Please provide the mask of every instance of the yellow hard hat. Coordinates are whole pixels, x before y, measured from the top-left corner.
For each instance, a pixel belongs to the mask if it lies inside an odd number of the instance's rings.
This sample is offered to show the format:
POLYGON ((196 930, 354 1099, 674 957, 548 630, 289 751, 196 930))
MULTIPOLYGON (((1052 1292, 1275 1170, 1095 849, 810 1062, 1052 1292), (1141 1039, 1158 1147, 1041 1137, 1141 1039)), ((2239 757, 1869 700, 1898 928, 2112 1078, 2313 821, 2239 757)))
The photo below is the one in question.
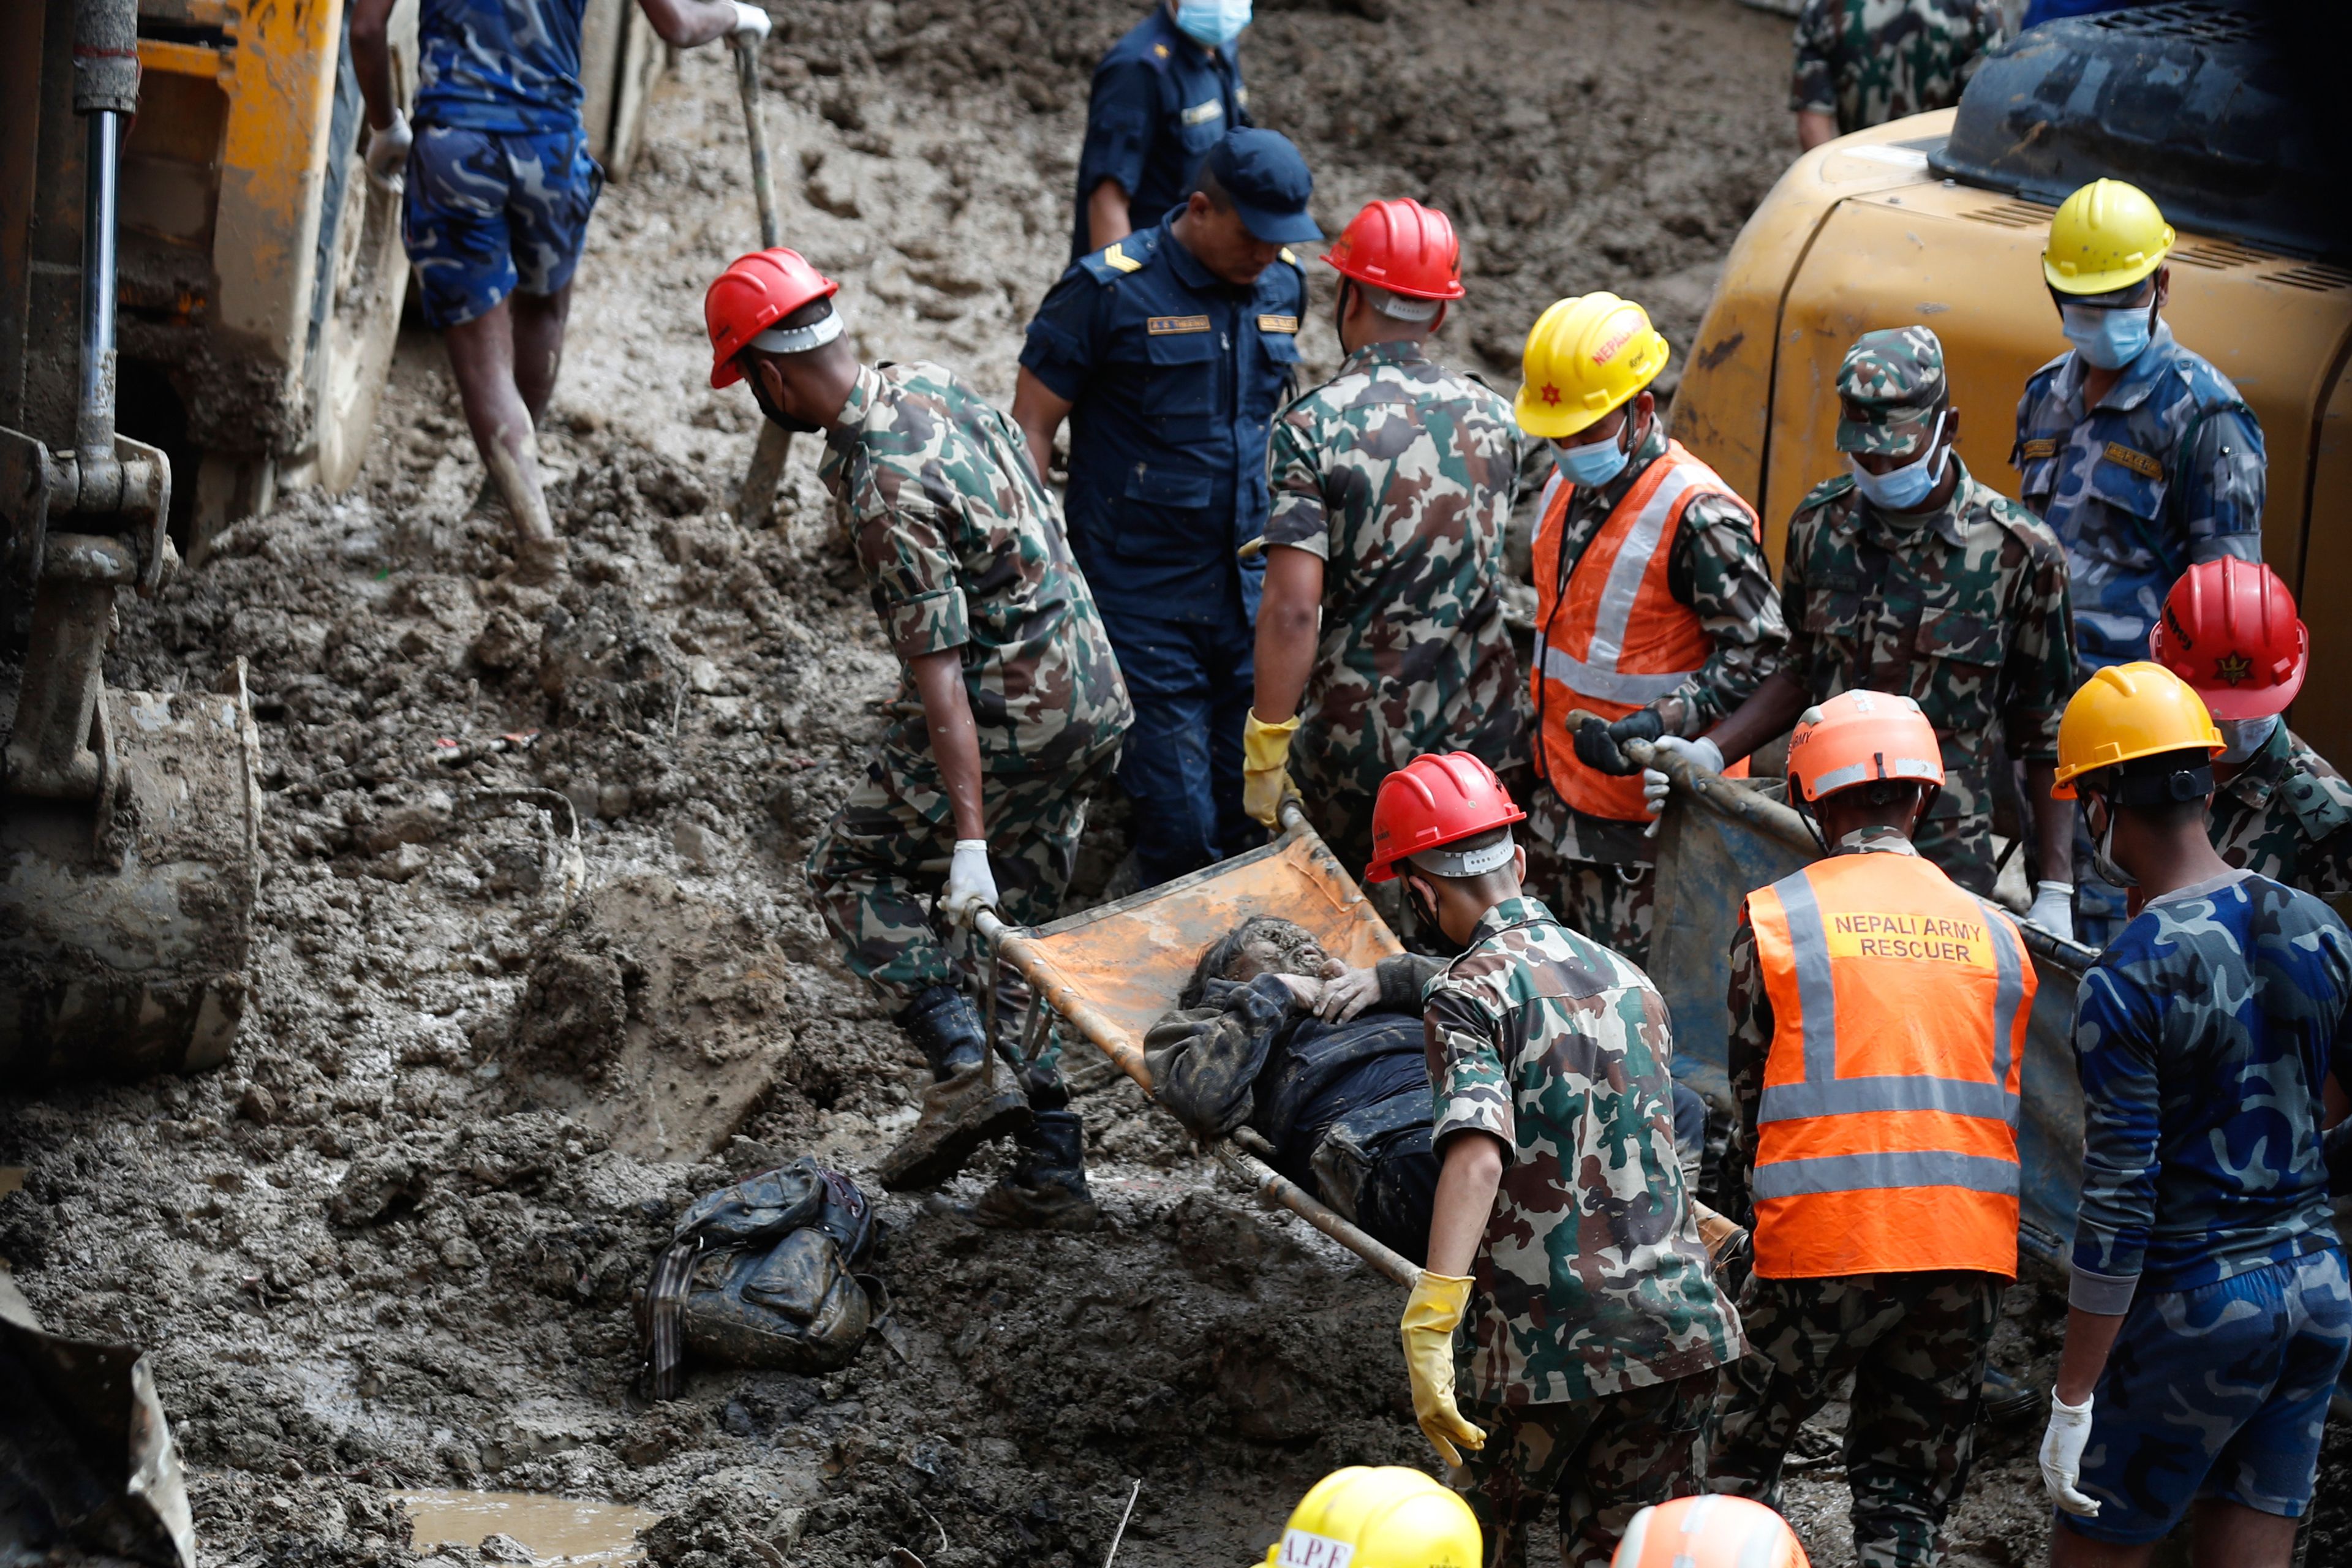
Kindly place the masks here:
POLYGON ((1333 1472, 1311 1488, 1293 1511, 1282 1539, 1267 1550, 1266 1568, 1317 1568, 1342 1563, 1350 1568, 1477 1568, 1482 1560, 1482 1537, 1474 1515, 1461 1498, 1421 1470, 1400 1467, 1349 1467, 1333 1472))
POLYGON ((1523 381, 1516 398, 1517 423, 1528 435, 1557 439, 1580 432, 1636 395, 1662 372, 1670 358, 1670 348, 1640 305, 1606 291, 1558 300, 1543 312, 1528 334, 1523 353, 1523 381))
POLYGON ((2044 277, 2053 289, 2072 296, 2097 295, 2134 286, 2158 269, 2177 237, 2154 201, 2137 186, 2104 177, 2076 190, 2057 208, 2043 255, 2044 277))
POLYGON ((2159 663, 2142 660, 2100 669, 2074 694, 2061 718, 2053 797, 2075 798, 2074 780, 2086 773, 2150 755, 2199 748, 2217 755, 2225 745, 2198 692, 2159 663))

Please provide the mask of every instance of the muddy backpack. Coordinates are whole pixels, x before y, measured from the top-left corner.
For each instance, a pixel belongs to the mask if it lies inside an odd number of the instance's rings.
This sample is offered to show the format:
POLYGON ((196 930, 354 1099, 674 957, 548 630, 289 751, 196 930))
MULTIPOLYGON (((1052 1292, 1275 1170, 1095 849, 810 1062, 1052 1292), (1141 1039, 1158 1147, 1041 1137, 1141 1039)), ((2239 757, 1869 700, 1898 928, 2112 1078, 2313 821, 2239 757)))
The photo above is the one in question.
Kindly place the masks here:
POLYGON ((835 1369, 852 1359, 870 1325, 874 1303, 852 1271, 869 1248, 875 1226, 869 1205, 853 1181, 804 1157, 704 1197, 690 1207, 655 1265, 640 1320, 655 1399, 675 1398, 683 1382, 682 1364, 688 1352, 720 1363, 813 1373, 835 1369))

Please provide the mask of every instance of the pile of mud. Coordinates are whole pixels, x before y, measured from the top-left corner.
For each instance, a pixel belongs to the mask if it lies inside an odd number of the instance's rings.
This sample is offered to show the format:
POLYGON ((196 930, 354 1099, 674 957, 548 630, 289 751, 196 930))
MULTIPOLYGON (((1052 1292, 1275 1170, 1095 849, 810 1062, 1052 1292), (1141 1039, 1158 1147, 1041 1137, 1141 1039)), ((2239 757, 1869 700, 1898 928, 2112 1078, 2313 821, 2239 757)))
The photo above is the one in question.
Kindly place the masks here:
MULTIPOLYGON (((708 389, 700 289, 756 233, 727 60, 705 50, 655 102, 640 166, 604 195, 577 289, 568 361, 543 439, 576 571, 559 593, 515 586, 436 342, 405 341, 360 489, 338 501, 304 494, 236 530, 155 605, 128 609, 109 679, 153 690, 201 687, 232 658, 248 659, 264 738, 267 858, 249 1018, 230 1066, 202 1078, 0 1100, 0 1156, 31 1167, 24 1192, 0 1202, 0 1255, 51 1327, 146 1344, 187 1456, 206 1563, 384 1566, 479 1560, 478 1544, 410 1541, 393 1491, 467 1485, 600 1497, 664 1512, 646 1546, 661 1564, 1094 1564, 1141 1480, 1119 1561, 1132 1568, 1257 1556, 1304 1486, 1339 1462, 1425 1462, 1395 1343, 1396 1292, 1318 1236, 1234 1194, 1125 1080, 1098 1062, 1075 1068, 1105 1226, 1086 1236, 987 1232, 956 1211, 992 1178, 999 1151, 940 1195, 879 1203, 889 1320, 848 1370, 817 1378, 702 1370, 676 1402, 640 1397, 630 1298, 686 1204, 738 1173, 802 1153, 861 1173, 908 1122, 920 1060, 832 954, 799 865, 885 721, 896 675, 851 563, 824 524, 811 439, 795 442, 782 530, 746 535, 726 515, 754 429, 749 401, 708 389)), ((1429 196, 1464 225, 1472 292, 1446 347, 1508 384, 1524 325, 1554 296, 1607 286, 1647 300, 1682 350, 1725 244, 1788 155, 1785 25, 1724 0, 1360 0, 1352 7, 1266 3, 1244 49, 1258 118, 1302 139, 1327 230, 1375 194, 1429 196)), ((1021 324, 1064 265, 1087 72, 1138 8, 1100 0, 806 0, 781 11, 765 62, 795 243, 836 275, 863 353, 943 360, 1009 400, 1021 324)), ((1994 1436, 1953 1533, 1956 1564, 2037 1558, 2043 1523, 2024 1431, 1994 1436)), ((1796 1479, 1791 1505, 1826 1565, 1841 1562, 1844 1489, 1833 1461, 1796 1479)), ((2021 1376, 2048 1366, 2051 1303, 2021 1289, 1999 1354, 2021 1376)), ((1080 879, 1098 892, 1119 858, 1112 808, 1080 879)), ((1320 315, 1306 333, 1310 363, 1336 357, 1320 315)))

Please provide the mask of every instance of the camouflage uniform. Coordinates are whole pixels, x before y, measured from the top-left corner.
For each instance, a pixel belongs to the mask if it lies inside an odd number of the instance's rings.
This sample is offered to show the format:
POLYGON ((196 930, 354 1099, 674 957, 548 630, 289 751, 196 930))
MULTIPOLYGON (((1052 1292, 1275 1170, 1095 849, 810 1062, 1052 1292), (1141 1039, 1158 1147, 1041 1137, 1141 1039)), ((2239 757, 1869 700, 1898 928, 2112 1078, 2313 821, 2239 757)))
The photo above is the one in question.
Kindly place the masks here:
MULTIPOLYGON (((2031 376, 2018 406, 2012 464, 2021 471, 2021 499, 2045 520, 2066 550, 2082 675, 2145 657, 2167 593, 2190 564, 2228 555, 2261 561, 2260 519, 2267 482, 2263 431, 2231 383, 2206 360, 2178 343, 2168 324, 2159 320, 2148 347, 2127 365, 2095 410, 2082 406, 2086 367, 2071 350, 2031 376)), ((2111 937, 2126 918, 2125 897, 2092 874, 2088 840, 2078 818, 2075 858, 2078 936, 2095 948, 2111 937)))
POLYGON ((1806 0, 1793 33, 1795 66, 1790 109, 1834 115, 1841 135, 1913 114, 1954 106, 1984 54, 2001 40, 2005 26, 1998 0, 1806 0))
MULTIPOLYGON (((862 368, 819 469, 839 522, 850 531, 887 637, 901 660, 960 647, 982 771, 982 806, 1003 918, 1019 925, 1052 919, 1072 871, 1086 798, 1108 777, 1130 716, 1129 700, 1086 581, 1070 561, 1054 500, 1039 482, 1010 423, 948 370, 922 363, 862 368)), ((806 868, 816 901, 850 968, 900 1006, 934 984, 958 984, 957 969, 930 921, 927 902, 943 883, 957 833, 911 678, 903 675, 890 727, 855 788, 813 845, 806 868)))
POLYGON ((1517 666, 1496 592, 1506 530, 1533 440, 1517 431, 1508 400, 1429 359, 1417 341, 1370 344, 1350 356, 1335 377, 1293 402, 1276 423, 1271 440, 1272 507, 1265 543, 1297 548, 1326 560, 1321 635, 1288 766, 1325 837, 1352 869, 1370 858, 1370 811, 1381 781, 1423 752, 1467 750, 1500 770, 1521 750, 1517 666))
POLYGON ((2154 898, 2102 952, 2079 986, 2073 1034, 2084 1103, 2084 1176, 2073 1253, 2072 1307, 2126 1318, 2097 1386, 2081 1487, 2103 1504, 2098 1519, 2064 1521, 2074 1532, 2105 1540, 2155 1541, 2202 1494, 2292 1518, 2307 1507, 2329 1394, 2352 1340, 2352 1297, 2330 1207, 2320 1136, 2322 1079, 2352 1080, 2352 931, 2317 899, 2251 872, 2234 871, 2154 898))
POLYGON ((1432 1145, 1471 1130, 1495 1136, 1508 1153, 1496 1205, 1472 1268, 1475 1286, 1455 1355, 1464 1413, 1496 1430, 1482 1452, 1467 1456, 1465 1489, 1489 1543, 1489 1563, 1518 1561, 1525 1531, 1547 1496, 1560 1498, 1563 1558, 1601 1568, 1638 1507, 1697 1489, 1698 1433, 1711 1373, 1738 1355, 1740 1321, 1715 1284, 1686 1194, 1675 1148, 1668 1065, 1670 1036, 1665 1003, 1636 968, 1559 924, 1538 900, 1504 900, 1482 918, 1466 951, 1429 984, 1423 1014, 1436 1117, 1432 1145))
MULTIPOLYGON (((1748 1352, 1723 1378, 1722 1402, 1707 1463, 1708 1488, 1780 1507, 1781 1466, 1798 1428, 1854 1378, 1843 1453, 1853 1494, 1853 1526, 1858 1568, 1890 1568, 1935 1563, 1942 1523, 1965 1486, 1972 1459, 1982 1380, 2006 1279, 1977 1270, 1938 1270, 1817 1279, 1748 1278, 1738 1300, 1748 1352)), ((1775 1026, 1752 928, 1743 917, 1729 947, 1727 1075, 1738 1114, 1719 1189, 1728 1213, 1753 1226, 1750 1183, 1765 1077, 1775 1026)), ((1895 830, 1872 827, 1841 840, 1840 853, 1911 853, 1912 844, 1895 830)))
MULTIPOLYGON (((1906 694, 1917 700, 1941 743, 1947 783, 1916 837, 1917 847, 1962 885, 1988 896, 1995 879, 1991 829, 1995 769, 2002 758, 2054 763, 2059 719, 2076 685, 2065 558, 2053 532, 2028 510, 1976 480, 1952 451, 1959 479, 1943 506, 1929 513, 1887 514, 1862 498, 1850 473, 1815 487, 1793 514, 1784 562, 1781 606, 1791 635, 1781 668, 1818 701, 1855 688, 1906 694)), ((1925 450, 1948 396, 1942 350, 1932 331, 1915 327, 1865 334, 1842 365, 1837 381, 1844 415, 1838 428, 1841 449, 1908 458, 1925 450)))
MULTIPOLYGON (((1787 636, 1771 575, 1748 514, 1727 500, 1704 494, 1693 500, 1684 512, 1668 563, 1668 588, 1674 598, 1695 612, 1715 645, 1704 666, 1677 689, 1654 703, 1669 734, 1700 736, 1744 701, 1775 668, 1787 636)), ((1646 964, 1652 925, 1655 847, 1649 823, 1616 821, 1579 812, 1541 784, 1528 801, 1528 885, 1552 896, 1563 921, 1641 964, 1646 964)), ((1655 419, 1622 473, 1606 486, 1579 488, 1568 505, 1559 561, 1563 582, 1644 470, 1665 455, 1666 433, 1655 419)), ((1538 715, 1539 723, 1564 724, 1565 715, 1538 715)))
POLYGON ((2215 847, 2228 863, 2333 901, 2352 892, 2352 784, 2282 722, 2235 775, 2219 786, 2210 811, 2208 832, 2215 847))

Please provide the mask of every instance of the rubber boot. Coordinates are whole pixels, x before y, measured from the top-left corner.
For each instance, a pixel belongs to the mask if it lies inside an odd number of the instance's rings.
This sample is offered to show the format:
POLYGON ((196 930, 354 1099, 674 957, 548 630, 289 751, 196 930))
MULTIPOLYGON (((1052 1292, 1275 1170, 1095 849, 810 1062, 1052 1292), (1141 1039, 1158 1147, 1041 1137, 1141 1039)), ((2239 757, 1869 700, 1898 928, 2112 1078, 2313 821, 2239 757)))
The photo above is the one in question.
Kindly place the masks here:
POLYGON ((918 1124, 882 1161, 878 1173, 886 1189, 898 1191, 934 1186, 954 1175, 982 1144, 996 1137, 1027 1131, 1033 1118, 1025 1098, 994 1062, 975 1010, 961 992, 948 985, 934 985, 922 994, 896 1020, 922 1050, 936 1080, 922 1092, 918 1124))
POLYGON ((1023 1152, 1013 1167, 971 1207, 971 1217, 982 1226, 1079 1230, 1093 1228, 1099 1215, 1085 1178, 1083 1127, 1078 1113, 1066 1110, 1036 1111, 1033 1129, 1018 1138, 1023 1152))

